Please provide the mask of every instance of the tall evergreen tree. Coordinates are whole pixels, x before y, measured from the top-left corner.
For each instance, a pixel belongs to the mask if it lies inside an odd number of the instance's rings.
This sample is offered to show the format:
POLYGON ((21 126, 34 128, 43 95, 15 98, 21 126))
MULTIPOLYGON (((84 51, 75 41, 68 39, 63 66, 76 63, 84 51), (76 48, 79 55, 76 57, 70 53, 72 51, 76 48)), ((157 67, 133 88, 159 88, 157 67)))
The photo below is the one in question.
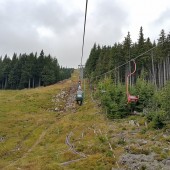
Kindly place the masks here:
POLYGON ((93 72, 94 74, 94 72, 96 68, 97 61, 98 61, 101 50, 100 46, 98 46, 100 45, 96 46, 96 42, 91 50, 89 58, 86 63, 86 74, 91 75, 93 72))
POLYGON ((42 50, 39 57, 38 56, 37 65, 37 69, 38 83, 40 87, 41 85, 42 81, 41 83, 42 79, 42 73, 44 65, 44 59, 45 55, 44 57, 44 51, 42 50))
POLYGON ((14 53, 12 58, 11 65, 11 69, 9 73, 9 81, 8 79, 9 86, 10 88, 15 89, 17 88, 17 82, 18 84, 17 79, 18 74, 17 76, 16 66, 18 61, 17 55, 18 54, 14 53))
POLYGON ((9 74, 11 67, 10 68, 11 60, 6 54, 5 56, 2 63, 3 67, 2 68, 2 76, 3 74, 2 81, 2 88, 6 89, 8 86, 8 80, 9 74))

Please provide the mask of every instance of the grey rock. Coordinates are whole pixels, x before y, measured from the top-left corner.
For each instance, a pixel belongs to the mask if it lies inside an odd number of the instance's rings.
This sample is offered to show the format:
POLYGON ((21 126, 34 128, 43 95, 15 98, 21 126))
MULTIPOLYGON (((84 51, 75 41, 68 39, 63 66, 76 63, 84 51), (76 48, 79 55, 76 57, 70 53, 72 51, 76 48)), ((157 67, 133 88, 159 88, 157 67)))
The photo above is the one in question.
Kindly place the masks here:
POLYGON ((170 169, 170 160, 167 160, 165 165, 169 166, 170 169))
POLYGON ((144 168, 147 170, 158 170, 163 169, 167 170, 168 166, 170 170, 170 161, 169 159, 163 160, 165 161, 160 162, 156 160, 154 160, 154 158, 155 154, 153 153, 149 155, 139 154, 138 155, 132 154, 125 154, 121 157, 119 161, 122 165, 126 165, 128 168, 128 169, 132 170, 136 170, 144 168))
POLYGON ((135 126, 135 121, 134 120, 130 120, 129 123, 130 125, 135 126))
POLYGON ((0 142, 4 142, 5 140, 5 138, 0 136, 0 142))
POLYGON ((59 111, 59 108, 57 107, 53 110, 58 111, 59 111))
POLYGON ((138 139, 137 142, 140 146, 145 145, 148 143, 146 140, 142 139, 138 139))

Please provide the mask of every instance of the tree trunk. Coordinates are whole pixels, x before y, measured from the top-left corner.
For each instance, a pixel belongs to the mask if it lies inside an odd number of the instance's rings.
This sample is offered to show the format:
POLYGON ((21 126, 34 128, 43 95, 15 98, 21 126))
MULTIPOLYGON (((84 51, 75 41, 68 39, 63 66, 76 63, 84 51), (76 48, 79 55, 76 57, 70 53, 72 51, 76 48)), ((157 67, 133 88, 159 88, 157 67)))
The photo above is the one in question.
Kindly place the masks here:
POLYGON ((166 80, 167 82, 169 78, 168 71, 168 56, 166 59, 165 65, 166 63, 166 80))
POLYGON ((166 62, 165 64, 166 59, 164 59, 163 64, 163 85, 167 84, 166 83, 166 62))
POLYGON ((29 78, 28 88, 30 89, 31 79, 29 78))
POLYGON ((163 61, 161 61, 160 64, 160 81, 161 79, 160 83, 160 87, 164 86, 163 85, 163 61))
POLYGON ((35 85, 34 82, 35 84, 34 78, 33 76, 32 88, 36 87, 35 86, 35 85))
MULTIPOLYGON (((132 77, 130 75, 129 80, 129 85, 131 88, 132 82, 132 77)), ((128 70, 130 74, 131 72, 131 62, 129 62, 129 70, 128 70)))
POLYGON ((125 83, 126 85, 127 78, 129 71, 129 66, 126 66, 125 69, 125 83))
POLYGON ((151 54, 152 64, 152 73, 153 77, 152 75, 153 80, 152 81, 155 86, 156 86, 156 82, 155 73, 154 65, 153 54, 153 50, 151 54))
POLYGON ((120 77, 119 70, 118 68, 117 74, 118 72, 117 77, 118 75, 117 84, 119 84, 120 80, 120 79, 119 75, 120 77))
POLYGON ((39 88, 41 85, 41 78, 39 78, 39 88))
POLYGON ((169 81, 170 79, 170 60, 168 55, 166 64, 167 68, 166 66, 167 77, 167 81, 169 81))
POLYGON ((158 88, 162 87, 161 86, 161 78, 160 67, 160 63, 158 63, 158 88))
POLYGON ((114 78, 115 76, 114 80, 115 78, 114 82, 115 80, 115 85, 117 84, 116 80, 117 82, 116 77, 116 69, 114 72, 114 78))
POLYGON ((5 87, 4 87, 6 90, 7 86, 7 77, 6 75, 5 82, 5 87))
POLYGON ((155 77, 156 87, 159 88, 159 82, 158 69, 158 64, 157 62, 154 66, 155 73, 155 77))

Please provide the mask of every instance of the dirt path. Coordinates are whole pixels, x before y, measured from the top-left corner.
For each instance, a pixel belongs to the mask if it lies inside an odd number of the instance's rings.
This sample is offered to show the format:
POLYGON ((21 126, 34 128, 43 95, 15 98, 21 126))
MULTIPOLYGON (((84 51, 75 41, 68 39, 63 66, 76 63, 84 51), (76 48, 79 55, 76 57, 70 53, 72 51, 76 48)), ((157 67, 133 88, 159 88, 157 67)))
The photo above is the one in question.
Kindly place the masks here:
POLYGON ((65 142, 67 146, 69 146, 70 149, 73 153, 78 155, 84 158, 87 156, 83 153, 79 152, 77 152, 72 144, 71 145, 70 138, 72 134, 72 132, 70 132, 69 135, 66 136, 66 141, 65 142))
POLYGON ((29 153, 39 144, 46 134, 48 129, 44 131, 43 131, 39 137, 35 142, 31 148, 25 153, 21 159, 25 158, 28 154, 29 153))
POLYGON ((33 149, 39 144, 46 134, 48 130, 49 130, 52 125, 49 127, 49 128, 42 132, 40 136, 39 137, 28 151, 20 158, 11 163, 2 169, 4 170, 11 166, 15 165, 16 163, 24 158, 31 152, 32 152, 33 149))

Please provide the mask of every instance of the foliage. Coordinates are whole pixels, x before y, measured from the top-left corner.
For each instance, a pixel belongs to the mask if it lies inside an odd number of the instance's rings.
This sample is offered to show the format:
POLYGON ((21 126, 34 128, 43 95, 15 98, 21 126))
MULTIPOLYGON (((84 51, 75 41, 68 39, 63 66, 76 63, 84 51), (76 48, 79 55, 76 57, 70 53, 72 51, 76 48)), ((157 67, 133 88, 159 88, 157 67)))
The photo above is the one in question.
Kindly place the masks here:
POLYGON ((164 124, 165 126, 164 122, 165 118, 165 113, 161 111, 157 112, 151 112, 145 117, 147 117, 147 121, 150 122, 150 126, 155 129, 159 129, 163 128, 164 124))
POLYGON ((70 77, 72 72, 73 72, 73 69, 60 67, 56 58, 51 57, 50 55, 46 56, 45 55, 43 51, 43 49, 38 57, 37 58, 37 53, 33 54, 33 53, 28 54, 30 55, 24 54, 20 54, 18 57, 16 53, 15 52, 12 58, 12 59, 6 55, 3 59, 1 57, 0 60, 0 88, 3 89, 14 89, 33 88, 39 86, 44 86, 53 84, 61 80, 66 79, 70 77))
POLYGON ((165 112, 167 117, 165 118, 170 119, 170 82, 168 82, 164 88, 162 90, 160 94, 160 98, 161 110, 162 108, 165 112))
POLYGON ((118 86, 114 85, 110 78, 104 81, 106 82, 100 82, 98 85, 99 88, 98 89, 97 96, 100 96, 101 102, 104 108, 105 107, 107 110, 107 116, 112 119, 115 118, 122 118, 126 116, 127 116, 128 112, 126 102, 125 86, 124 86, 120 84, 118 86))
POLYGON ((92 48, 88 59, 87 60, 85 67, 86 76, 91 77, 99 76, 111 70, 117 68, 112 74, 116 83, 120 82, 124 84, 126 79, 125 78, 127 74, 130 70, 133 70, 131 65, 128 61, 139 56, 136 60, 137 66, 136 74, 131 78, 132 84, 135 84, 138 77, 140 77, 143 72, 145 72, 144 80, 148 81, 153 82, 159 87, 161 87, 166 84, 164 79, 169 79, 165 76, 165 72, 163 69, 167 68, 169 63, 169 56, 170 42, 169 40, 170 34, 166 34, 164 30, 162 29, 158 39, 158 44, 154 40, 153 44, 148 36, 148 38, 144 38, 143 27, 140 27, 138 42, 132 42, 131 37, 129 31, 123 42, 116 43, 112 46, 105 46, 107 45, 102 46, 94 44, 92 48), (123 64, 122 68, 118 68, 117 67, 123 64), (152 50, 150 49, 155 48, 152 50))
POLYGON ((122 118, 127 116, 130 112, 134 110, 140 112, 142 112, 144 107, 145 108, 150 107, 154 93, 154 87, 152 84, 148 83, 144 80, 140 78, 137 81, 136 86, 130 89, 130 93, 133 95, 139 95, 139 100, 136 104, 134 103, 127 104, 126 89, 125 85, 123 85, 120 83, 116 85, 115 83, 114 85, 111 79, 107 79, 103 81, 99 82, 98 87, 97 96, 101 99, 101 103, 103 107, 107 109, 107 113, 109 118, 122 118))
POLYGON ((161 90, 157 91, 155 91, 151 102, 149 106, 150 106, 149 112, 146 117, 148 122, 151 122, 151 126, 154 128, 162 128, 167 120, 170 120, 170 111, 169 113, 170 107, 170 82, 168 82, 161 90))
POLYGON ((139 32, 139 36, 137 42, 132 42, 130 33, 129 31, 123 42, 117 42, 112 46, 108 46, 104 45, 102 46, 94 44, 86 64, 85 71, 86 69, 86 75, 91 79, 91 83, 93 87, 93 83, 98 84, 97 92, 96 97, 101 100, 102 107, 106 110, 108 117, 112 119, 125 117, 131 113, 135 113, 134 111, 141 114, 146 115, 148 121, 153 128, 161 128, 165 125, 165 120, 170 120, 170 83, 166 83, 170 80, 169 72, 170 56, 169 57, 170 41, 170 33, 166 34, 163 28, 161 31, 158 38, 158 42, 151 42, 150 37, 144 38, 143 28, 141 25, 139 32), (140 97, 137 103, 133 103, 127 104, 125 88, 126 80, 128 74, 134 70, 131 59, 136 58, 136 62, 137 66, 135 74, 129 77, 129 94, 140 97), (108 75, 109 79, 105 79, 108 75), (94 77, 96 79, 94 82, 94 77))
POLYGON ((136 108, 137 111, 142 112, 144 108, 145 108, 149 107, 153 97, 154 93, 155 90, 153 85, 152 84, 147 82, 141 78, 138 78, 137 81, 135 88, 134 86, 135 95, 138 95, 139 96, 139 100, 135 108, 136 108))

